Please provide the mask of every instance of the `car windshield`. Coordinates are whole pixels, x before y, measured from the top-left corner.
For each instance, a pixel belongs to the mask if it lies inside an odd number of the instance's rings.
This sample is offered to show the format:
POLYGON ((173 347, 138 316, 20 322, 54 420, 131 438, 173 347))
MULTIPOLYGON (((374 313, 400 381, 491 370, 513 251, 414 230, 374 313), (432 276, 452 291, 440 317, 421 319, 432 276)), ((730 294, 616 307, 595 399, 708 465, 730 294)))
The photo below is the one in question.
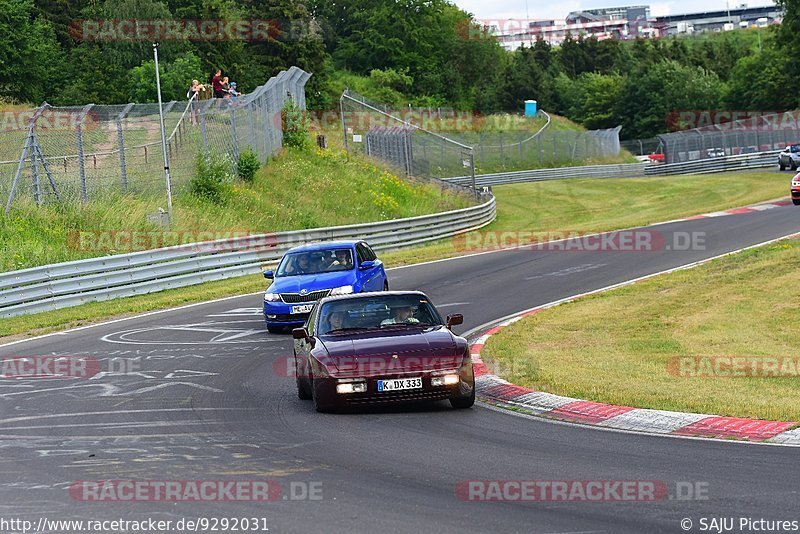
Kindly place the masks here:
POLYGON ((439 314, 426 297, 419 295, 383 295, 372 297, 362 297, 325 303, 320 311, 319 322, 319 332, 324 335, 341 333, 359 330, 375 330, 393 328, 426 327, 443 325, 442 320, 439 314))
POLYGON ((286 254, 277 269, 276 276, 281 277, 308 274, 316 274, 352 270, 354 266, 352 250, 345 248, 333 248, 331 249, 286 254))

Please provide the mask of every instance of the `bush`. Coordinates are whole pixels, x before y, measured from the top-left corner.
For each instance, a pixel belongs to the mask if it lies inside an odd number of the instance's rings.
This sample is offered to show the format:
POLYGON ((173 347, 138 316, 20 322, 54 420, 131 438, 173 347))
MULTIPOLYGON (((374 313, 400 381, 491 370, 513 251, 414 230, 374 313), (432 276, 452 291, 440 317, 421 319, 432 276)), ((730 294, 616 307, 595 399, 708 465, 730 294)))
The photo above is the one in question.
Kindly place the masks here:
POLYGON ((201 153, 197 157, 195 174, 190 183, 190 191, 193 196, 209 201, 215 204, 224 204, 227 199, 230 183, 233 179, 232 170, 232 163, 229 156, 213 152, 201 153))
POLYGON ((310 145, 309 132, 309 120, 304 111, 296 107, 293 102, 289 101, 285 106, 282 113, 283 139, 284 144, 291 147, 302 148, 306 148, 310 145))
POLYGON ((237 174, 239 179, 245 182, 249 183, 253 182, 256 174, 261 167, 261 163, 256 153, 248 146, 245 150, 240 153, 237 165, 237 174))

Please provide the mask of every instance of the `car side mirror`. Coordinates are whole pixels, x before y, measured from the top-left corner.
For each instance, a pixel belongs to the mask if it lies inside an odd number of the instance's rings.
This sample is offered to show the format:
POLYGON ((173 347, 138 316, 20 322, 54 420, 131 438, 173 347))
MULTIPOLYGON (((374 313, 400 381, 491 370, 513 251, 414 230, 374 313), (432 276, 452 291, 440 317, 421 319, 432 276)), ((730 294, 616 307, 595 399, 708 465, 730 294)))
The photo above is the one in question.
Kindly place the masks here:
POLYGON ((371 269, 375 267, 375 262, 371 260, 367 260, 367 261, 362 262, 359 267, 362 270, 366 270, 371 269))
POLYGON ((294 339, 299 340, 303 340, 310 344, 313 348, 315 345, 315 339, 309 335, 308 330, 304 327, 299 327, 301 328, 296 328, 292 330, 292 335, 294 339))
POLYGON ((463 314, 452 314, 447 316, 446 323, 447 328, 451 328, 454 326, 463 324, 463 314))
POLYGON ((274 271, 272 270, 266 270, 262 272, 265 279, 274 279, 274 271))

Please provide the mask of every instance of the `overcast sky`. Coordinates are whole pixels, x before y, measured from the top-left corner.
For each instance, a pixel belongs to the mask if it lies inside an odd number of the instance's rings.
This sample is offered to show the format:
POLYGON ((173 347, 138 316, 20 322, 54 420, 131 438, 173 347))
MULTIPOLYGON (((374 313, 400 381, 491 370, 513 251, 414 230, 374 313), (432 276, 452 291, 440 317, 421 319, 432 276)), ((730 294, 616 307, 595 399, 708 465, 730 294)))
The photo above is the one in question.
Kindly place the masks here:
MULTIPOLYGON (((649 5, 651 9, 651 15, 656 16, 704 11, 722 10, 726 9, 726 0, 703 0, 699 2, 695 0, 666 0, 651 2, 633 0, 629 2, 608 0, 563 0, 556 2, 549 0, 527 0, 527 10, 531 19, 564 19, 569 12, 584 9, 612 7, 623 5, 649 5)), ((453 0, 455 4, 479 18, 489 19, 526 18, 526 0, 453 0)), ((730 0, 730 7, 733 8, 743 3, 747 3, 751 7, 773 4, 769 0, 730 0)))

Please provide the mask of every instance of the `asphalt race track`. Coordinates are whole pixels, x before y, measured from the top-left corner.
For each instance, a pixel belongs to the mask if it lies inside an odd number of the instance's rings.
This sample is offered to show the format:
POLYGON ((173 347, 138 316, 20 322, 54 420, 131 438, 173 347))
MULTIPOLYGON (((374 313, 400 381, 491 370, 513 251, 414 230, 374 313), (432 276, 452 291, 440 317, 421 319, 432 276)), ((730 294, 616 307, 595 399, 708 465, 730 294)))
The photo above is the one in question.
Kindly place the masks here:
MULTIPOLYGON (((681 519, 690 518, 698 531, 701 517, 725 517, 737 518, 799 520, 800 451, 794 448, 628 434, 555 423, 479 406, 456 412, 445 403, 332 415, 316 414, 310 402, 297 400, 293 378, 284 370, 292 349, 291 337, 266 335, 260 312, 261 296, 251 295, 121 321, 0 347, 0 357, 59 354, 93 356, 107 369, 110 359, 127 373, 97 375, 92 379, 0 380, 0 519, 101 519, 262 518, 270 532, 598 532, 621 533, 682 532, 681 519), (678 487, 705 488, 707 499, 666 499, 655 502, 474 502, 460 499, 455 489, 470 480, 609 481, 660 481, 675 495, 678 487), (77 481, 120 480, 177 481, 183 480, 276 480, 282 492, 274 502, 169 502, 115 501, 87 502, 68 491, 77 481)), ((800 210, 788 206, 754 213, 686 221, 648 228, 664 236, 666 246, 657 251, 503 251, 389 271, 392 289, 423 289, 445 313, 464 312, 463 332, 513 312, 710 257, 800 231, 800 210), (689 251, 674 251, 672 235, 701 232, 705 245, 689 251)))

